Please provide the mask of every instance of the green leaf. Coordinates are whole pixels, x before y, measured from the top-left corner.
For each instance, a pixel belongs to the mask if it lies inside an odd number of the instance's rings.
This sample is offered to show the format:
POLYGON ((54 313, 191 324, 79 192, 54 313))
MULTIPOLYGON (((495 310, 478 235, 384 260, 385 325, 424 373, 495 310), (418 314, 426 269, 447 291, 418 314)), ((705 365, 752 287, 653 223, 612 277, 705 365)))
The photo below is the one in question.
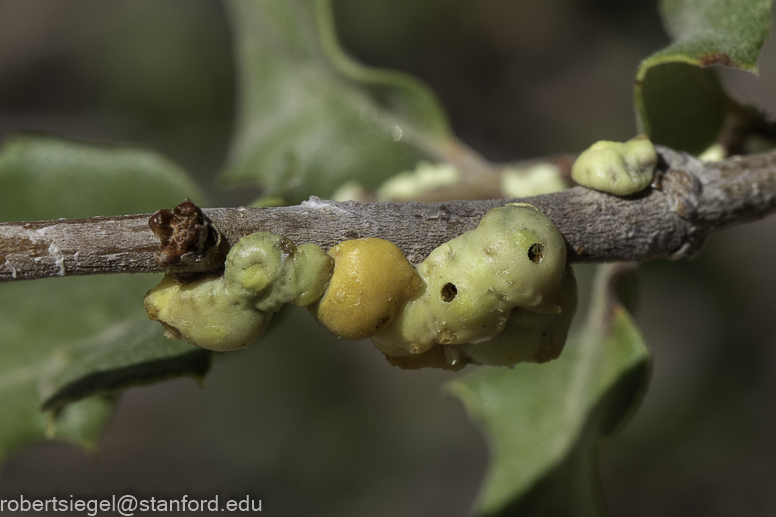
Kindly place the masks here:
POLYGON ((541 515, 605 515, 597 474, 597 451, 601 444, 621 427, 636 408, 648 381, 649 359, 647 348, 625 309, 614 298, 614 279, 624 270, 622 265, 599 266, 591 309, 583 329, 573 334, 560 358, 547 364, 521 364, 513 369, 483 369, 450 384, 449 389, 463 401, 471 417, 481 425, 489 439, 492 461, 476 507, 477 515, 541 515))
POLYGON ((639 119, 640 132, 646 133, 656 143, 698 154, 714 143, 721 131, 729 111, 736 108, 736 104, 728 98, 715 72, 705 68, 714 65, 723 65, 756 73, 758 55, 769 33, 771 0, 664 0, 659 4, 666 29, 673 40, 672 44, 641 62, 637 73, 635 87, 635 103, 639 119))
MULTIPOLYGON (((203 376, 209 367, 209 352, 163 337, 161 326, 147 319, 141 302, 144 295, 158 280, 155 275, 113 275, 96 277, 71 277, 0 284, 0 409, 0 458, 33 441, 52 436, 95 450, 102 428, 113 410, 112 393, 121 388, 181 375, 203 376)), ((202 194, 176 165, 147 150, 81 144, 47 137, 12 137, 0 148, 0 221, 70 218, 150 212, 177 204, 187 196, 202 200, 202 194)))
POLYGON ((170 161, 151 151, 107 145, 88 145, 46 136, 12 136, 5 140, 0 151, 0 177, 3 187, 0 191, 0 221, 13 221, 119 215, 151 212, 178 204, 187 196, 200 203, 205 199, 204 194, 179 167, 170 161))
POLYGON ((418 161, 443 154, 456 144, 450 133, 447 121, 435 96, 420 82, 407 74, 363 67, 347 57, 337 43, 329 0, 230 0, 227 4, 230 8, 234 28, 240 98, 236 136, 231 150, 230 165, 222 177, 229 182, 251 180, 259 182, 268 196, 297 201, 312 193, 326 197, 347 180, 354 179, 372 189, 394 174, 413 168, 418 161))

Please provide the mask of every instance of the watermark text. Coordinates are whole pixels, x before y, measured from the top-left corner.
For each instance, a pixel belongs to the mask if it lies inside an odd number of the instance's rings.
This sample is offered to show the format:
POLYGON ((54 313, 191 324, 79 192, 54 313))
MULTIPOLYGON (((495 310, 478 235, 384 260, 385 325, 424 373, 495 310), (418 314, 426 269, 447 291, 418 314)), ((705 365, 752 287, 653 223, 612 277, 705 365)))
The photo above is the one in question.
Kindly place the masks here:
POLYGON ((124 517, 132 517, 138 514, 153 512, 161 513, 168 512, 220 512, 224 511, 237 512, 262 512, 262 500, 246 496, 242 498, 220 500, 218 496, 203 499, 190 497, 186 495, 178 498, 159 498, 155 497, 141 498, 131 495, 114 496, 105 498, 83 498, 69 497, 27 498, 23 496, 12 498, 0 498, 0 515, 4 512, 81 512, 90 517, 95 517, 101 513, 117 513, 124 517))

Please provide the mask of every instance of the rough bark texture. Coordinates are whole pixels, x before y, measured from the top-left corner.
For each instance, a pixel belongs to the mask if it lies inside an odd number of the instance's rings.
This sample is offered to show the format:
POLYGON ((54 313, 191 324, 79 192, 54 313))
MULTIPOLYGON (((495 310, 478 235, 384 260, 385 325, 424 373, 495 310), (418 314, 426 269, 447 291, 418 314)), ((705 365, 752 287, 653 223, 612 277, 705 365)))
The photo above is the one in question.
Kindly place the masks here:
MULTIPOLYGON (((341 203, 313 198, 297 206, 273 208, 216 208, 203 210, 231 245, 243 236, 256 231, 269 231, 287 236, 297 244, 313 242, 327 249, 344 240, 365 237, 379 237, 396 243, 413 263, 419 263, 437 246, 475 227, 488 209, 514 201, 530 202, 547 215, 565 237, 571 262, 641 261, 665 257, 680 258, 697 252, 708 234, 731 225, 763 217, 776 211, 776 151, 731 159, 715 163, 702 163, 691 157, 665 148, 657 148, 661 159, 654 187, 626 199, 580 187, 532 198, 482 201, 453 201, 433 204, 415 203, 341 203)), ((0 281, 62 276, 116 273, 160 272, 165 270, 156 260, 161 244, 148 225, 149 214, 129 216, 0 224, 0 281)), ((212 261, 184 261, 168 268, 182 272, 193 272, 212 267, 212 261)))

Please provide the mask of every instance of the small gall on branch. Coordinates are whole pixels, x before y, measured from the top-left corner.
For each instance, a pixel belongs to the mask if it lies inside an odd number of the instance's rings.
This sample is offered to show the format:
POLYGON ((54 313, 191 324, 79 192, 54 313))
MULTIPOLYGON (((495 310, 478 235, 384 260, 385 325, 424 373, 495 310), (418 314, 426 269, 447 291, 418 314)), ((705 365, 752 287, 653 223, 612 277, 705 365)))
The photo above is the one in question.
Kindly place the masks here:
POLYGON ((169 272, 159 285, 145 295, 144 306, 150 319, 159 321, 164 326, 166 336, 175 339, 183 339, 192 344, 215 351, 228 351, 243 348, 255 341, 264 333, 273 315, 284 304, 309 305, 323 296, 332 273, 333 261, 321 248, 314 244, 295 245, 288 238, 266 232, 257 232, 242 238, 227 254, 224 274, 201 276, 191 280, 169 272))
POLYGON ((620 196, 627 196, 641 191, 648 187, 652 182, 658 160, 657 154, 653 145, 645 135, 639 135, 624 143, 608 141, 598 141, 578 156, 572 167, 572 178, 579 184, 586 187, 620 196))

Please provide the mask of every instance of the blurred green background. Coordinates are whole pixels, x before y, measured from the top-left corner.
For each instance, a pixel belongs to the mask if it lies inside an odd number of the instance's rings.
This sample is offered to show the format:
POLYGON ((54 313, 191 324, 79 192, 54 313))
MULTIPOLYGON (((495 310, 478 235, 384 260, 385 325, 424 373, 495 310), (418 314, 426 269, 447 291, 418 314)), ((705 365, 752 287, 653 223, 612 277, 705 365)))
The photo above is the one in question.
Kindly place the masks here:
MULTIPOLYGON (((270 515, 378 516, 465 516, 476 494, 487 462, 486 444, 457 401, 441 390, 452 373, 394 370, 368 342, 342 342, 321 331, 302 309, 282 312, 266 337, 247 351, 219 355, 202 391, 193 381, 181 380, 125 392, 97 459, 69 446, 45 443, 17 454, 1 468, 0 494, 101 496, 131 492, 139 496, 259 496, 270 515)), ((641 274, 641 298, 635 316, 656 357, 652 384, 641 410, 622 434, 604 449, 600 472, 613 515, 774 515, 776 496, 771 488, 776 476, 776 350, 774 217, 713 236, 698 260, 644 264, 641 274)), ((654 2, 602 0, 392 0, 333 0, 343 46, 361 62, 408 71, 426 81, 442 99, 458 137, 492 160, 513 160, 581 150, 597 139, 623 140, 633 136, 632 80, 639 61, 666 43, 654 2)), ((247 204, 259 195, 258 189, 221 190, 214 179, 223 164, 232 130, 235 95, 229 26, 221 3, 203 0, 0 0, 0 138, 17 131, 48 131, 76 139, 144 144, 175 160, 199 180, 216 206, 247 204)), ((723 79, 736 98, 776 113, 776 45, 772 39, 763 52, 760 77, 723 70, 723 79)))

